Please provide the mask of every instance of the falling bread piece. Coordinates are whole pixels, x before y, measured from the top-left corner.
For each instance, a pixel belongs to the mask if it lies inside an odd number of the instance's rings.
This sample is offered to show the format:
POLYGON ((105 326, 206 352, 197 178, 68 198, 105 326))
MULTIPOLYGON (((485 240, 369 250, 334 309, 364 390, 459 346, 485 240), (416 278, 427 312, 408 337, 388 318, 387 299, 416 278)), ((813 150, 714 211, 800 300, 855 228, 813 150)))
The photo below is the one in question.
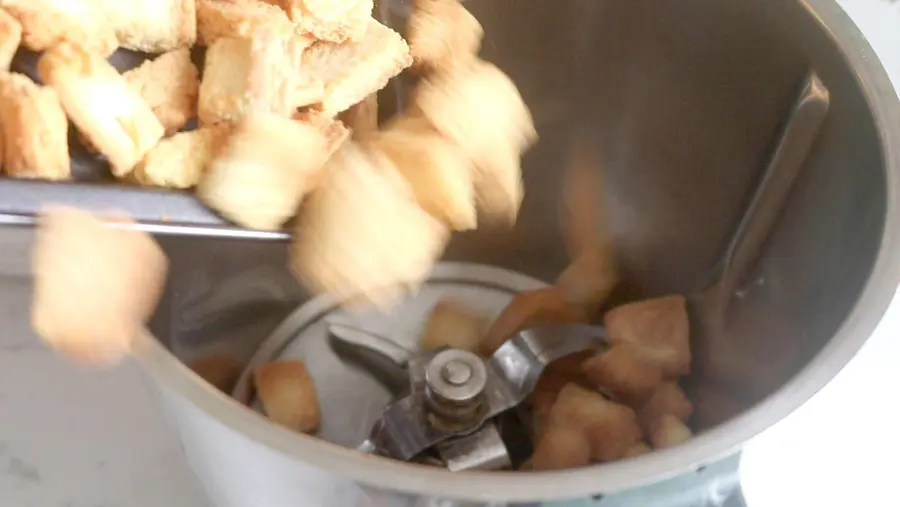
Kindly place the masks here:
POLYGON ((603 320, 610 344, 625 343, 640 347, 647 358, 659 364, 666 378, 672 379, 690 373, 691 361, 691 353, 689 341, 689 326, 685 298, 679 294, 632 303, 614 308, 605 314, 603 320))
MULTIPOLYGON (((62 42, 75 44, 89 52, 105 58, 114 52, 118 46, 116 34, 106 19, 105 14, 96 1, 56 0, 5 0, 0 3, 3 10, 18 20, 22 28, 22 43, 27 49, 37 52, 45 51, 62 42)), ((132 2, 121 2, 128 5, 132 2)))
POLYGON ((490 356, 513 335, 526 328, 554 324, 583 323, 588 321, 588 316, 582 308, 568 302, 556 286, 518 293, 494 321, 482 339, 481 352, 483 356, 490 356))
POLYGON ((483 318, 464 308, 458 303, 447 300, 442 300, 437 302, 429 315, 422 338, 420 347, 424 351, 434 350, 444 346, 473 352, 477 352, 482 334, 486 324, 483 318))
POLYGON ((0 164, 7 175, 17 178, 56 180, 66 180, 70 178, 70 159, 68 149, 68 121, 55 91, 51 88, 38 85, 25 75, 14 73, 1 73, 0 78, 0 118, 4 149, 0 164))
POLYGON ((241 371, 239 364, 232 356, 224 354, 215 354, 197 358, 187 363, 187 366, 199 376, 213 386, 224 393, 230 394, 236 383, 240 375, 241 371))
POLYGON ((457 0, 414 0, 406 31, 406 36, 410 46, 410 53, 414 62, 413 67, 416 71, 425 72, 442 68, 448 68, 461 63, 467 63, 476 57, 479 51, 484 31, 477 19, 457 0))
POLYGON ((616 398, 633 407, 640 408, 657 390, 663 382, 662 371, 659 365, 647 359, 638 348, 629 344, 618 344, 584 362, 581 366, 585 374, 591 381, 594 387, 605 390, 613 394, 616 398))
POLYGON ((209 165, 197 189, 197 195, 206 204, 230 220, 244 227, 260 230, 277 230, 294 215, 301 201, 317 184, 328 153, 328 142, 321 131, 308 124, 272 114, 255 114, 246 118, 239 124, 209 165))
POLYGON ((257 395, 268 418, 274 423, 299 432, 310 433, 317 429, 321 421, 321 414, 314 382, 303 363, 295 360, 286 360, 267 363, 260 366, 254 371, 254 383, 257 395))
MULTIPOLYGON (((147 53, 162 53, 181 48, 189 48, 195 44, 197 36, 196 0, 89 0, 102 6, 104 18, 114 30, 120 46, 135 51, 147 53)), ((71 1, 69 3, 86 3, 71 1)))
POLYGON ((92 146, 96 147, 109 161, 114 175, 121 177, 127 175, 142 158, 163 136, 164 128, 139 93, 130 87, 119 73, 102 57, 88 53, 70 43, 61 43, 43 54, 38 62, 38 72, 43 82, 55 89, 65 111, 74 124, 85 136, 92 146))
POLYGON ((8 71, 11 63, 19 47, 22 37, 22 26, 17 20, 4 10, 0 9, 0 71, 8 71))
POLYGON ((556 284, 567 299, 572 303, 583 307, 587 313, 592 315, 598 311, 606 301, 618 281, 618 270, 610 248, 601 246, 582 249, 572 262, 557 279, 556 284))
POLYGON ((531 470, 540 471, 560 470, 585 466, 590 463, 591 455, 591 445, 581 428, 573 426, 554 425, 546 430, 541 437, 530 460, 531 470))
POLYGON ((600 393, 591 391, 570 382, 561 390, 547 418, 546 424, 550 427, 561 425, 565 427, 582 429, 590 445, 592 459, 599 461, 611 461, 622 458, 628 450, 641 440, 642 433, 633 410, 628 407, 611 401, 603 397, 600 393))
POLYGON ((671 414, 667 414, 654 424, 650 431, 650 440, 654 448, 660 449, 674 446, 682 443, 690 439, 693 435, 689 428, 678 418, 671 414))
POLYGON ((196 0, 197 36, 197 41, 199 45, 209 46, 222 37, 232 38, 249 37, 260 31, 289 34, 294 31, 294 27, 283 10, 276 6, 257 1, 207 0, 196 0))
POLYGON ((129 353, 133 341, 155 309, 165 284, 167 261, 162 251, 149 234, 138 231, 110 226, 131 224, 130 220, 119 218, 106 222, 88 213, 72 208, 52 208, 44 211, 40 216, 33 253, 34 288, 31 312, 32 325, 39 336, 57 350, 81 363, 104 366, 116 363, 129 353))
POLYGON ((472 178, 472 164, 458 146, 447 140, 422 122, 408 120, 391 122, 384 130, 373 136, 369 145, 372 150, 379 151, 391 159, 399 173, 409 182, 418 203, 425 211, 455 230, 473 230, 477 224, 474 190, 472 178))
POLYGON ((133 172, 134 179, 141 184, 176 189, 187 189, 196 186, 201 180, 206 170, 221 147, 226 141, 230 129, 225 123, 178 133, 162 140, 148 152, 133 172))
POLYGON ((350 304, 368 301, 382 307, 390 307, 407 287, 417 287, 427 275, 436 259, 440 257, 449 235, 445 227, 417 206, 408 185, 396 172, 384 157, 367 152, 352 140, 344 143, 325 166, 326 178, 321 187, 310 196, 299 216, 294 242, 291 248, 291 270, 313 292, 327 293, 339 301, 350 304))
POLYGON ((161 55, 155 59, 146 61, 138 67, 123 74, 126 82, 136 90, 152 109, 168 135, 181 130, 187 122, 197 116, 197 103, 199 91, 199 72, 191 60, 189 49, 183 48, 161 55))

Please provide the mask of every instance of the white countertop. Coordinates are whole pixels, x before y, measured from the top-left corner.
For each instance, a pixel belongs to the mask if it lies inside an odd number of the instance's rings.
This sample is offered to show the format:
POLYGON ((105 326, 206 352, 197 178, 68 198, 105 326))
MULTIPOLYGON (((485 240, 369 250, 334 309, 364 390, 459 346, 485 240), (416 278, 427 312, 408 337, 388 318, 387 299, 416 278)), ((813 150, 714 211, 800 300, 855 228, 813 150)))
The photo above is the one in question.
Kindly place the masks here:
MULTIPOLYGON (((0 278, 0 320, 9 326, 0 333, 0 507, 209 507, 205 495, 186 464, 177 438, 155 407, 155 400, 134 363, 108 371, 84 371, 55 356, 38 342, 28 327, 27 281, 0 278)), ((900 412, 893 403, 896 386, 900 386, 900 300, 896 300, 891 310, 859 356, 827 387, 799 411, 748 445, 742 465, 742 478, 750 506, 842 505, 893 506, 896 456, 900 455, 900 412)), ((900 82, 900 7, 883 0, 843 0, 844 7, 863 29, 896 82, 900 82)))

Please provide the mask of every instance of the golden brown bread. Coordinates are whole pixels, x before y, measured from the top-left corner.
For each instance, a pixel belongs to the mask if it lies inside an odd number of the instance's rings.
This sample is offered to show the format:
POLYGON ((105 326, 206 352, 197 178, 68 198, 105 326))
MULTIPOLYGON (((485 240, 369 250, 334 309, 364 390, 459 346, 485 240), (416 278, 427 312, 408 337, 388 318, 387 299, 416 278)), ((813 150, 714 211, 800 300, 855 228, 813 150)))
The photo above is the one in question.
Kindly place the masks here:
POLYGON ((414 61, 413 68, 418 71, 429 71, 468 62, 476 57, 479 51, 484 32, 480 22, 457 0, 415 0, 413 4, 405 34, 409 43, 411 55, 414 61))
POLYGON ((99 2, 109 23, 114 29, 120 45, 128 49, 150 53, 162 53, 181 48, 190 48, 197 40, 197 25, 195 0, 92 0, 99 2))
POLYGON ((187 363, 188 367, 203 379, 224 393, 230 394, 241 372, 240 366, 234 358, 228 355, 222 354, 216 354, 199 357, 187 363))
POLYGON ((115 32, 105 17, 102 7, 94 0, 3 0, 2 5, 3 9, 19 21, 22 27, 22 42, 25 47, 33 51, 44 51, 63 41, 71 42, 100 55, 106 57, 116 50, 118 43, 115 32))
POLYGON ((605 352, 598 354, 584 362, 581 367, 594 386, 611 393, 618 399, 632 407, 640 408, 643 403, 648 400, 659 387, 663 381, 661 368, 655 363, 646 359, 640 350, 629 344, 617 344, 605 352))
POLYGON ((305 195, 314 188, 320 179, 319 173, 325 163, 329 147, 328 140, 322 131, 308 124, 270 114, 255 114, 246 118, 237 126, 227 142, 216 155, 198 186, 197 193, 203 202, 227 218, 244 227, 262 230, 277 230, 293 216, 305 195))
POLYGON ((654 448, 660 449, 675 446, 688 440, 693 436, 691 431, 683 422, 673 415, 667 414, 654 423, 650 431, 649 438, 654 448))
MULTIPOLYGON (((102 366, 118 362, 129 352, 133 341, 155 309, 164 287, 167 265, 165 255, 149 234, 130 229, 116 228, 86 212, 70 208, 52 208, 41 212, 33 255, 34 286, 31 314, 32 324, 38 335, 56 349, 80 362, 102 366)), ((132 222, 122 218, 109 219, 121 226, 132 222)))
POLYGON ((127 83, 135 89, 153 110, 168 135, 182 129, 187 122, 197 116, 197 102, 199 91, 199 72, 191 60, 189 48, 182 48, 161 55, 155 59, 146 61, 138 67, 127 72, 123 75, 127 83))
POLYGON ((626 343, 641 347, 647 357, 660 365, 666 378, 672 379, 690 373, 691 361, 691 353, 689 339, 689 325, 685 298, 680 295, 672 295, 623 305, 615 308, 605 314, 603 320, 609 342, 613 344, 626 343))
POLYGON ((543 433, 530 460, 531 470, 540 471, 560 470, 585 466, 590 463, 591 455, 590 443, 582 429, 574 426, 554 425, 543 433))
POLYGON ((57 95, 53 89, 35 84, 25 75, 5 72, 0 75, 0 122, 3 126, 3 158, 0 162, 6 174, 18 178, 33 178, 55 180, 70 179, 70 159, 68 151, 68 122, 57 95))
POLYGON ((458 146, 444 138, 427 125, 413 121, 392 121, 384 130, 372 136, 368 145, 373 150, 381 152, 391 160, 401 175, 409 182, 418 203, 423 209, 455 230, 473 230, 477 224, 474 189, 472 179, 472 164, 458 146))
POLYGON ((373 0, 263 0, 266 2, 281 7, 296 25, 299 32, 309 34, 320 40, 339 43, 349 40, 357 40, 363 37, 367 21, 371 18, 374 6, 373 0))
POLYGON ((418 286, 430 270, 433 263, 441 254, 448 238, 447 228, 418 207, 407 184, 392 168, 390 162, 366 152, 353 141, 346 141, 326 164, 326 179, 305 204, 299 218, 291 251, 291 270, 312 291, 328 293, 339 301, 352 304, 360 300, 367 300, 383 307, 391 306, 405 288, 418 286))
POLYGON ((20 23, 6 11, 0 8, 0 71, 8 71, 13 58, 21 42, 22 36, 22 27, 20 23))
POLYGON ((283 10, 275 6, 260 1, 224 0, 196 0, 197 34, 197 44, 208 46, 215 42, 218 38, 227 37, 232 38, 249 37, 261 30, 272 32, 289 34, 294 31, 294 27, 283 10))
POLYGON ((145 155, 143 159, 133 171, 133 177, 142 184, 169 188, 186 189, 197 185, 219 149, 226 141, 229 130, 228 125, 220 124, 175 134, 174 136, 163 139, 145 155))
POLYGON ((303 53, 297 78, 299 88, 304 87, 303 83, 316 83, 320 80, 324 82, 324 95, 318 107, 324 114, 333 116, 344 111, 385 86, 389 81, 412 63, 407 44, 399 34, 373 19, 369 19, 366 25, 366 30, 360 39, 342 43, 316 42, 303 53))
POLYGON ((441 300, 436 303, 429 315, 422 337, 420 348, 425 351, 434 350, 445 346, 477 353, 481 337, 486 324, 485 319, 475 314, 458 303, 450 300, 441 300))
POLYGON ((295 360, 287 360, 267 363, 260 366, 254 371, 254 384, 265 413, 272 422, 299 432, 310 433, 317 429, 321 421, 321 413, 314 382, 303 363, 295 360))
POLYGON ((162 137, 164 129, 145 101, 104 58, 87 52, 70 43, 61 43, 43 54, 38 63, 38 72, 43 82, 56 90, 65 111, 74 124, 85 136, 91 144, 107 157, 115 175, 119 177, 125 176, 162 137))
POLYGON ((209 125, 223 121, 236 122, 251 113, 272 113, 288 118, 297 107, 305 104, 298 103, 293 68, 306 44, 292 35, 260 30, 249 38, 219 38, 208 49, 199 95, 199 118, 202 125, 209 125))

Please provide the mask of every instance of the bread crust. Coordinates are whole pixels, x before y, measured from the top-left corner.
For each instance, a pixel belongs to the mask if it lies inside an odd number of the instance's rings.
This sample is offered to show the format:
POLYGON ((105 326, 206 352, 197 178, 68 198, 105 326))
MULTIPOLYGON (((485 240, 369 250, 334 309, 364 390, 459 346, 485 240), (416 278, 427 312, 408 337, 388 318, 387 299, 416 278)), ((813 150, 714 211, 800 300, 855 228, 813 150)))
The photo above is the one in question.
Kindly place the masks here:
POLYGON ((0 71, 8 71, 14 56, 17 51, 22 39, 22 26, 14 17, 0 7, 0 71))
POLYGON ((195 0, 99 0, 114 29, 120 45, 128 49, 150 53, 162 53, 185 47, 193 46, 197 38, 197 21, 195 0))
POLYGON ((228 125, 220 124, 180 133, 162 140, 148 152, 132 173, 140 184, 169 188, 186 189, 197 186, 213 158, 226 140, 229 130, 228 125))
POLYGON ((189 48, 182 48, 161 55, 155 59, 146 61, 138 67, 127 72, 123 75, 127 83, 138 92, 151 108, 169 135, 183 128, 186 123, 197 116, 197 103, 199 92, 199 71, 191 60, 189 48))
POLYGON ((208 47, 221 37, 249 37, 261 30, 273 32, 292 33, 295 29, 284 11, 277 6, 255 1, 251 2, 219 0, 196 0, 197 34, 197 43, 208 47))
POLYGON ((299 33, 311 35, 319 40, 337 43, 361 39, 365 34, 367 22, 371 18, 374 7, 374 0, 262 0, 267 3, 281 7, 296 26, 299 33))

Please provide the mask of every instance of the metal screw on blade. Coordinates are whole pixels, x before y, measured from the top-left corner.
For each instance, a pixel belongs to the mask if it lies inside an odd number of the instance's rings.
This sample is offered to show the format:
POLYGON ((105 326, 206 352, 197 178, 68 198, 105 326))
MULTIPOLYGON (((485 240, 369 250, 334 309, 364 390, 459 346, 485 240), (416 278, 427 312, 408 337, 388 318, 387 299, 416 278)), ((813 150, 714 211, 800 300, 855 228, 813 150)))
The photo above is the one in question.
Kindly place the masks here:
POLYGON ((456 423, 464 423, 476 419, 482 407, 482 396, 487 380, 487 371, 483 360, 476 355, 462 350, 448 349, 436 354, 427 365, 425 373, 426 390, 429 407, 435 414, 448 421, 456 423))

